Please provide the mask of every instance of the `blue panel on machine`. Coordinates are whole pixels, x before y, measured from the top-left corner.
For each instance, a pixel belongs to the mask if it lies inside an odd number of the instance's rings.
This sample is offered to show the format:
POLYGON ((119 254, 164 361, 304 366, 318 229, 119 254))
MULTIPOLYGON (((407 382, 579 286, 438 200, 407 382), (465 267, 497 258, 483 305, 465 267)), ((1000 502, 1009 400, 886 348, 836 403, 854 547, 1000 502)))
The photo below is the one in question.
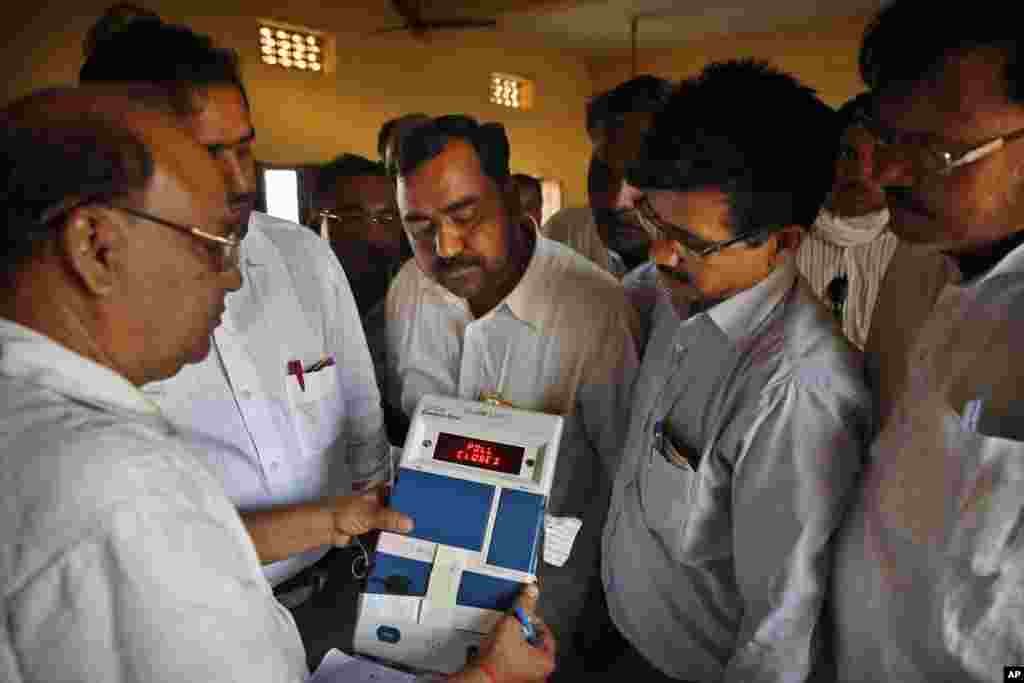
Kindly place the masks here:
POLYGON ((536 565, 539 535, 543 520, 544 496, 510 489, 502 489, 501 496, 487 560, 488 564, 529 573, 534 573, 536 565))
POLYGON ((430 574, 433 565, 422 561, 395 556, 385 553, 378 552, 375 556, 373 570, 367 580, 366 593, 422 596, 426 594, 430 574))
POLYGON ((475 551, 481 551, 495 490, 493 485, 413 470, 402 469, 389 504, 392 508, 410 516, 414 522, 414 530, 407 535, 429 541, 475 551))
POLYGON ((522 584, 517 581, 492 577, 467 571, 462 574, 462 578, 455 604, 463 606, 502 611, 507 611, 514 607, 515 600, 522 588, 522 584))

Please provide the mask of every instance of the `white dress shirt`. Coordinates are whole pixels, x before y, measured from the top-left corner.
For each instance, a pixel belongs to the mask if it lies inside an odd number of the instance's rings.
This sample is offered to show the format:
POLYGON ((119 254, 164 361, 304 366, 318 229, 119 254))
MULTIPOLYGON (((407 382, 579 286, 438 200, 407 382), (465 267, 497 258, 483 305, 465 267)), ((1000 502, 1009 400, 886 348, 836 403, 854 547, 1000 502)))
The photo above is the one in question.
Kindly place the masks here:
POLYGON ((870 399, 862 378, 861 359, 789 260, 760 284, 681 322, 667 298, 657 303, 652 334, 634 391, 634 404, 627 445, 615 485, 603 543, 603 578, 611 616, 618 629, 650 663, 670 677, 691 681, 804 681, 818 655, 817 629, 829 573, 828 543, 840 520, 844 499, 855 483, 870 427, 870 399))
POLYGON ((572 648, 568 637, 577 622, 590 577, 595 575, 599 557, 599 539, 611 484, 621 453, 621 441, 628 415, 631 384, 636 371, 635 318, 618 281, 569 247, 537 235, 535 249, 524 275, 512 292, 489 313, 475 320, 467 303, 425 276, 411 259, 393 282, 387 298, 389 390, 394 390, 393 402, 410 417, 422 395, 436 394, 476 400, 483 393, 496 393, 516 407, 563 415, 566 420, 548 513, 580 518, 584 523, 566 566, 543 565, 538 572, 545 595, 540 610, 561 639, 560 650, 565 654, 572 648))
POLYGON ((1024 664, 1024 536, 1020 533, 1024 512, 1024 365, 1020 358, 1024 327, 1024 247, 1018 247, 987 273, 963 283, 957 271, 939 295, 912 346, 902 390, 872 448, 863 486, 838 538, 833 590, 837 676, 840 681, 896 681, 914 683, 938 681, 1004 681, 1003 666, 1024 664))
MULTIPOLYGON (((242 512, 351 493, 353 483, 385 478, 388 450, 375 375, 356 305, 344 273, 328 244, 304 227, 254 212, 242 248, 243 287, 227 296, 223 324, 214 332, 213 349, 204 362, 186 367, 175 377, 145 386, 144 391, 188 439, 199 447, 230 498, 242 512), (299 360, 305 369, 327 356, 334 356, 334 365, 304 375, 304 390, 287 370, 289 361, 299 360)), ((318 560, 330 548, 323 546, 263 567, 269 581, 276 585, 318 560)))
POLYGON ((4 618, 0 623, 0 680, 7 682, 91 682, 100 683, 180 681, 299 682, 306 676, 305 654, 291 614, 274 599, 245 528, 217 480, 150 401, 124 378, 19 325, 0 319, 0 581, 3 587, 4 618))
POLYGON ((846 218, 833 215, 823 207, 815 223, 805 236, 797 253, 797 266, 817 296, 835 312, 847 337, 860 349, 865 347, 871 324, 871 317, 881 290, 880 285, 899 240, 888 228, 889 212, 884 210, 863 216, 846 218), (845 277, 845 301, 832 302, 827 289, 837 277, 845 277))

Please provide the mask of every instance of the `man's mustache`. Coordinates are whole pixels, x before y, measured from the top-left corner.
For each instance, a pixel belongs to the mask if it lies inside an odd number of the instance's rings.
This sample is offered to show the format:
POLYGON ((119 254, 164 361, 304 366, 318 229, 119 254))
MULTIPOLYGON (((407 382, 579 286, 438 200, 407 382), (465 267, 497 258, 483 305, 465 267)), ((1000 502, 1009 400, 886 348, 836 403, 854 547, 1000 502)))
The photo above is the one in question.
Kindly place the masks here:
POLYGON ((464 258, 459 257, 448 259, 438 259, 436 266, 436 272, 440 275, 446 274, 471 267, 482 267, 482 263, 479 259, 471 258, 464 258))
POLYGON ((911 189, 904 187, 885 187, 884 190, 886 197, 887 205, 890 210, 895 209, 901 209, 908 212, 923 215, 930 218, 936 218, 935 214, 927 205, 916 198, 911 189))
POLYGON ((661 273, 680 283, 686 284, 690 284, 691 280, 689 276, 685 271, 677 269, 661 264, 657 264, 656 268, 661 273))
POLYGON ((233 194, 229 196, 229 204, 232 209, 241 208, 255 205, 258 200, 259 195, 255 192, 239 194, 233 194))

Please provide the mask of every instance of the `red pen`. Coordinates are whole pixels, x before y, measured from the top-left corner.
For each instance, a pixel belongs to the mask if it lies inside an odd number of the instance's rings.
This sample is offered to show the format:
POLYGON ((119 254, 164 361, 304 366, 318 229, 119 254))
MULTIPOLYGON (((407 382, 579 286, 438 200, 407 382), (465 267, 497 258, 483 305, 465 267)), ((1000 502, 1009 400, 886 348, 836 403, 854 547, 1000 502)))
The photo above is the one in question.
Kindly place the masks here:
POLYGON ((296 376, 300 389, 305 392, 304 373, 301 361, 299 360, 290 360, 287 365, 288 375, 292 375, 296 376))

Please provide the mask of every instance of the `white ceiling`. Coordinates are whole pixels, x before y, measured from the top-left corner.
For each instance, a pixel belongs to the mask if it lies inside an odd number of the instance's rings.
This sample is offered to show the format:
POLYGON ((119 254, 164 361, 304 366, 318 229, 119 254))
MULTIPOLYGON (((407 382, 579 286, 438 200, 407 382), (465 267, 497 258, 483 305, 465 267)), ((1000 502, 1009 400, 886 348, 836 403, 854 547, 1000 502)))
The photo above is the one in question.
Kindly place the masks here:
POLYGON ((638 44, 646 48, 679 46, 682 42, 705 36, 737 33, 768 32, 784 26, 791 27, 816 19, 857 15, 878 10, 887 0, 584 0, 579 2, 549 3, 523 11, 509 10, 500 16, 500 26, 511 30, 542 34, 553 43, 568 48, 592 50, 626 49, 630 47, 630 24, 632 17, 638 16, 638 44))

